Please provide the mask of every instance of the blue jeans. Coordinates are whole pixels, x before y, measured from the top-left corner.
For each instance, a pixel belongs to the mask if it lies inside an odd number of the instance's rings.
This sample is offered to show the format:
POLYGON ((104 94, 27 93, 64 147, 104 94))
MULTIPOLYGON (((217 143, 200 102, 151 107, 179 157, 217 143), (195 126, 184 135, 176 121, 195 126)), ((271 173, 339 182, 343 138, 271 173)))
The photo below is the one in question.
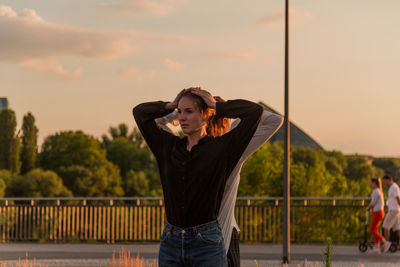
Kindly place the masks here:
POLYGON ((159 253, 159 267, 185 267, 189 266, 198 267, 226 267, 228 266, 222 233, 217 221, 213 221, 208 223, 188 228, 180 228, 172 225, 167 222, 161 237, 159 253))

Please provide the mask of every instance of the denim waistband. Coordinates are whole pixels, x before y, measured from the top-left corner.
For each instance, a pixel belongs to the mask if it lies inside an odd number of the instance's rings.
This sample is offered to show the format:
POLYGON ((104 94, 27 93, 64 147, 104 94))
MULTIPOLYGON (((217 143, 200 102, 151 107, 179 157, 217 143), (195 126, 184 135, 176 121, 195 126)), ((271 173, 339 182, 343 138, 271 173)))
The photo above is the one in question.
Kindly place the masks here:
POLYGON ((166 221, 165 229, 175 235, 187 233, 188 234, 197 234, 197 233, 206 231, 218 228, 219 230, 220 228, 219 224, 217 220, 215 220, 204 224, 198 225, 191 227, 183 228, 175 226, 167 222, 166 221))

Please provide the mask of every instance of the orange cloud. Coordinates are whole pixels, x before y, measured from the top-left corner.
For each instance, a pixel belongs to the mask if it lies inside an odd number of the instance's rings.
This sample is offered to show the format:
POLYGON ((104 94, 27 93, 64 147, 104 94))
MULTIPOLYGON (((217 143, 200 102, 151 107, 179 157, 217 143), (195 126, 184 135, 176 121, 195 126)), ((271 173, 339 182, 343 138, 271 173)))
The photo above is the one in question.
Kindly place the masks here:
POLYGON ((0 46, 0 61, 5 61, 15 63, 21 66, 35 71, 52 73, 67 78, 79 78, 81 72, 79 68, 73 71, 69 71, 65 70, 59 60, 68 57, 79 57, 97 59, 114 59, 131 53, 134 49, 132 42, 135 36, 132 32, 102 31, 95 31, 78 28, 59 25, 53 23, 47 22, 36 13, 35 10, 25 9, 18 14, 10 7, 0 5, 0 28, 2 28, 0 46))
POLYGON ((164 69, 168 70, 172 70, 179 71, 184 69, 185 67, 185 65, 181 63, 177 62, 174 61, 168 58, 166 58, 163 65, 164 69))

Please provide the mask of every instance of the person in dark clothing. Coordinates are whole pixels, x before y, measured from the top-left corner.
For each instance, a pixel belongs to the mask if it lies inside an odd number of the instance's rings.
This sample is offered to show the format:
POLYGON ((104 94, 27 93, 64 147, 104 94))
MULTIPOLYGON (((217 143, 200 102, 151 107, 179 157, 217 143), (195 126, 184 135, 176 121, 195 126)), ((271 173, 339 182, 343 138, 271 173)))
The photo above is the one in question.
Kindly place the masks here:
POLYGON ((217 218, 226 181, 252 137, 258 125, 262 112, 262 107, 249 101, 243 100, 233 100, 225 102, 217 102, 210 93, 199 88, 190 88, 180 92, 173 102, 152 102, 140 104, 132 110, 139 129, 143 135, 148 145, 157 159, 164 196, 167 221, 161 238, 159 254, 159 266, 227 266, 227 261, 222 234, 217 218), (206 131, 210 110, 215 110, 216 117, 240 118, 240 123, 235 129, 224 135, 217 137, 209 136, 206 131), (183 139, 163 130, 157 126, 155 119, 164 116, 176 108, 178 108, 178 117, 182 130, 186 136, 183 139))

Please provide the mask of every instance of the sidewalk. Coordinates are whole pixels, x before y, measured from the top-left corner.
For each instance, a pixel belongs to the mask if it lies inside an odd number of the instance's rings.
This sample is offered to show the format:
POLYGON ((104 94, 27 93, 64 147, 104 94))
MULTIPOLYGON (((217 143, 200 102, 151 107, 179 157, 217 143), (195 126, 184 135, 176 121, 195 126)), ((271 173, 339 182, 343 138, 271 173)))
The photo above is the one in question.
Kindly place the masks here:
MULTIPOLYGON (((130 251, 135 256, 139 253, 141 257, 151 262, 157 259, 158 244, 77 244, 29 243, 16 243, 4 244, 0 244, 0 262, 5 263, 9 266, 15 265, 18 261, 18 257, 24 259, 27 252, 30 259, 36 258, 37 262, 50 267, 56 266, 71 267, 99 267, 107 266, 107 260, 111 261, 113 251, 117 252, 123 247, 125 251, 130 251)), ((359 252, 357 246, 334 246, 332 256, 334 267, 357 267, 362 264, 366 267, 391 267, 400 266, 400 252, 377 255, 359 252)), ((247 245, 241 244, 241 259, 242 267, 255 267, 254 259, 258 262, 260 267, 265 267, 280 266, 280 262, 282 257, 282 246, 278 245, 247 245)), ((322 245, 291 245, 291 266, 295 266, 303 263, 305 259, 309 262, 315 263, 319 262, 319 267, 325 266, 321 263, 323 260, 323 251, 325 247, 322 245)))

